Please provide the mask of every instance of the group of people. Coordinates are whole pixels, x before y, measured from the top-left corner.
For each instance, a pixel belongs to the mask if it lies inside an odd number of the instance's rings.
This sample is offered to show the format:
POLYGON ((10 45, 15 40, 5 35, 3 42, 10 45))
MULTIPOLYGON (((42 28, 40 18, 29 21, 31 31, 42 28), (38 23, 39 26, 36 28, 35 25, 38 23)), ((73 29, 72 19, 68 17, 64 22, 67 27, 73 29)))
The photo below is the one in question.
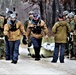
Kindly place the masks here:
POLYGON ((24 26, 21 22, 21 21, 18 20, 17 15, 18 17, 17 13, 11 12, 13 11, 8 11, 5 17, 3 18, 7 19, 3 21, 7 21, 5 22, 7 23, 3 24, 3 31, 2 31, 5 38, 5 59, 8 60, 13 60, 10 62, 16 64, 18 61, 19 49, 20 41, 23 34, 23 38, 22 42, 27 44, 27 43, 29 39, 29 37, 34 46, 35 56, 35 60, 40 60, 40 54, 39 56, 40 51, 42 38, 45 33, 46 37, 45 35, 46 39, 48 36, 47 37, 48 31, 47 27, 44 21, 42 20, 41 19, 40 15, 32 11, 33 12, 29 12, 30 17, 29 18, 29 19, 26 24, 27 24, 27 27, 24 23, 24 26))
MULTIPOLYGON (((31 42, 32 42, 35 54, 35 61, 39 61, 40 59, 40 51, 42 39, 43 35, 47 40, 48 38, 48 29, 45 22, 41 19, 40 14, 36 13, 38 12, 31 11, 29 12, 29 16, 28 21, 27 19, 24 23, 24 25, 20 22, 22 21, 19 21, 17 17, 18 15, 19 14, 9 11, 8 11, 6 16, 4 18, 7 20, 4 20, 3 25, 3 34, 5 38, 5 53, 6 57, 5 55, 6 60, 12 60, 12 62, 10 62, 16 64, 18 61, 19 49, 20 41, 23 34, 23 39, 22 41, 24 44, 28 44, 29 47, 30 43, 31 42)), ((74 31, 76 27, 75 26, 75 22, 73 22, 72 18, 73 20, 74 16, 72 12, 71 13, 67 13, 67 11, 65 11, 64 10, 63 15, 59 15, 58 17, 58 21, 54 24, 52 28, 52 32, 54 33, 55 46, 54 51, 53 58, 51 62, 54 63, 56 63, 58 59, 58 55, 59 57, 60 63, 64 63, 64 57, 67 40, 67 37, 70 32, 74 32, 75 33, 74 31)), ((1 25, 0 23, 0 27, 1 29, 1 25)), ((73 40, 73 37, 72 38, 73 40)))
POLYGON ((66 46, 66 54, 69 54, 69 58, 72 59, 76 59, 76 49, 75 47, 76 45, 75 46, 76 41, 75 43, 76 37, 75 39, 76 35, 75 37, 76 33, 76 14, 75 16, 76 13, 74 12, 69 13, 68 11, 64 11, 63 13, 63 17, 66 18, 64 20, 70 25, 71 29, 70 33, 68 34, 66 46))
MULTIPOLYGON (((19 50, 19 48, 21 36, 22 35, 26 37, 25 33, 26 34, 24 27, 21 22, 17 19, 17 13, 14 12, 9 10, 9 11, 6 12, 6 16, 4 16, 4 20, 3 29, 3 35, 5 38, 5 59, 8 60, 12 60, 12 62, 10 62, 16 64, 18 60, 19 50)), ((1 16, 2 16, 2 15, 1 14, 1 16)), ((1 25, 0 24, 0 26, 1 26, 1 25)))
POLYGON ((66 11, 65 10, 61 16, 60 14, 58 18, 58 22, 56 22, 52 28, 53 33, 55 34, 54 39, 55 37, 54 41, 55 39, 55 47, 52 61, 50 62, 55 63, 56 63, 58 59, 59 56, 60 63, 64 63, 64 59, 65 51, 68 55, 69 56, 71 57, 69 58, 75 57, 76 59, 76 24, 75 19, 76 21, 75 17, 76 17, 74 13, 75 12, 70 12, 70 14, 67 10, 66 11))
POLYGON ((24 22, 24 26, 27 33, 27 37, 26 37, 28 41, 29 39, 30 41, 29 40, 28 42, 28 47, 30 42, 31 41, 33 45, 34 50, 35 54, 35 60, 38 60, 36 61, 40 60, 40 51, 42 39, 43 36, 45 35, 46 40, 48 37, 48 30, 45 22, 42 20, 41 19, 40 15, 38 13, 31 11, 29 13, 29 19, 24 22))

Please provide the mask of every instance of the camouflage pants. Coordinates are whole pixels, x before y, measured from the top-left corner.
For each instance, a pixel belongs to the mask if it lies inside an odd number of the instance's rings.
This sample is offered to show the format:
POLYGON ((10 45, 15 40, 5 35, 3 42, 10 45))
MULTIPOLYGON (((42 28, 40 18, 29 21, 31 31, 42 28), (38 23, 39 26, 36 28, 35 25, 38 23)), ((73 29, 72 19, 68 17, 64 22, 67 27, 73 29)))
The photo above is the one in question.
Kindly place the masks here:
POLYGON ((0 59, 2 59, 2 58, 5 54, 4 47, 5 49, 4 40, 5 39, 0 39, 0 59))
POLYGON ((76 42, 73 42, 73 52, 76 57, 76 42))
POLYGON ((76 35, 73 35, 73 52, 76 58, 76 35))

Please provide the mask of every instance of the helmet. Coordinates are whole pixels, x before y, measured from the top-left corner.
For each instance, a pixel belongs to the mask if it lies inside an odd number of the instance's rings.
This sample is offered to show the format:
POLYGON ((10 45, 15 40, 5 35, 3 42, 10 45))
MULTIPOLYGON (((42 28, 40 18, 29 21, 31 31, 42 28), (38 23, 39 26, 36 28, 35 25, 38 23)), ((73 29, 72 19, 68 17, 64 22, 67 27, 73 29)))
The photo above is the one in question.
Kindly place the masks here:
POLYGON ((15 19, 16 18, 16 14, 12 14, 10 15, 11 19, 15 19))
POLYGON ((63 15, 68 15, 69 13, 67 10, 63 12, 63 15))
POLYGON ((72 12, 68 14, 68 18, 73 18, 74 16, 74 14, 72 12))
POLYGON ((29 14, 30 16, 30 14, 34 14, 34 11, 30 11, 29 14))

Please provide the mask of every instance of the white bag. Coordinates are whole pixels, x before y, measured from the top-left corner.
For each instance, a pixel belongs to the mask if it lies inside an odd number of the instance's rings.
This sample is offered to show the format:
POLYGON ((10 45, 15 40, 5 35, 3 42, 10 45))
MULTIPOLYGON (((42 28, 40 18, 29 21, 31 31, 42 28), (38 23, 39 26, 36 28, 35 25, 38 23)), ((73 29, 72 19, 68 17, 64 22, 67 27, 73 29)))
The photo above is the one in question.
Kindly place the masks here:
POLYGON ((42 44, 42 48, 45 48, 43 49, 54 51, 55 43, 44 42, 46 43, 42 44))

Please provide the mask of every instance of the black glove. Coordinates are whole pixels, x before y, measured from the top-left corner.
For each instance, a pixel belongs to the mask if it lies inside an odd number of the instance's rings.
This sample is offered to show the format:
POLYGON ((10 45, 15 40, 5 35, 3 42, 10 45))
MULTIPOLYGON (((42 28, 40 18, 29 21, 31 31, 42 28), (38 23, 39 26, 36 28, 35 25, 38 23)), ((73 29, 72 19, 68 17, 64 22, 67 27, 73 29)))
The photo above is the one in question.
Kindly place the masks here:
POLYGON ((26 40, 26 36, 24 34, 23 36, 22 43, 25 44, 27 44, 26 40))
POLYGON ((23 35, 23 38, 26 39, 26 37, 27 36, 23 35))
POLYGON ((9 36, 5 35, 5 40, 8 41, 8 37, 9 36))

